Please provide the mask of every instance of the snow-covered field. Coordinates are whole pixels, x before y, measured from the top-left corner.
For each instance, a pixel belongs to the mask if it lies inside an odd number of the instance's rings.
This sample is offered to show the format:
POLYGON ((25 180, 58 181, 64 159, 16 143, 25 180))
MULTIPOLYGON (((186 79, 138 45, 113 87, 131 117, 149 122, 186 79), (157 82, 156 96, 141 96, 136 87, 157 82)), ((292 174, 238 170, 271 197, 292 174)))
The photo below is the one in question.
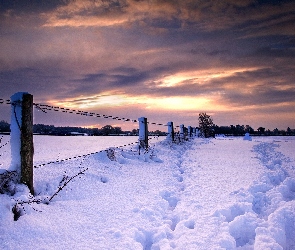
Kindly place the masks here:
MULTIPOLYGON (((34 165, 37 165, 53 161, 86 154, 100 151, 112 147, 116 147, 134 143, 138 141, 138 136, 70 136, 56 136, 38 135, 34 135, 34 165)), ((10 146, 9 144, 1 149, 0 150, 0 168, 9 165, 11 160, 11 155, 10 146)), ((2 137, 2 143, 0 143, 0 147, 10 140, 10 135, 0 135, 0 140, 2 137)), ((150 137, 152 142, 162 140, 166 137, 150 137)))
MULTIPOLYGON (((162 141, 155 142, 148 153, 139 155, 129 147, 125 147, 123 151, 116 148, 113 161, 108 158, 105 151, 85 158, 46 165, 35 169, 34 180, 36 198, 44 200, 54 194, 66 176, 71 177, 84 170, 84 174, 74 179, 48 203, 24 205, 23 215, 15 222, 11 210, 17 200, 30 201, 28 190, 24 185, 18 185, 15 195, 0 194, 0 249, 7 249, 153 249, 178 249, 182 250, 199 249, 209 250, 214 249, 281 249, 290 250, 295 248, 295 137, 253 137, 252 141, 229 137, 220 137, 213 139, 196 138, 178 145, 162 141)), ((44 159, 55 158, 60 152, 56 149, 42 152, 44 159)), ((78 152, 85 153, 85 145, 79 149, 80 144, 72 145, 64 139, 59 146, 70 145, 78 152)), ((5 150, 6 145, 0 149, 0 168, 5 168, 5 150)))

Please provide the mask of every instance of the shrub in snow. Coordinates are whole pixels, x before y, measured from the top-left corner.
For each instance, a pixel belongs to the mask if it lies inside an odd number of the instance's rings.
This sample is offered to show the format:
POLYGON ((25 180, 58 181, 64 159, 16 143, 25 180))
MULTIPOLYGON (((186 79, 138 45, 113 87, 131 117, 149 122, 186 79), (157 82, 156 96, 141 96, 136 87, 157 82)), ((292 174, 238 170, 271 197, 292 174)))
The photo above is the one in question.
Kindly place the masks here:
POLYGON ((15 193, 15 188, 16 184, 15 184, 18 177, 17 172, 15 171, 0 170, 0 193, 3 194, 14 195, 15 193))
POLYGON ((107 157, 112 161, 116 161, 115 150, 114 148, 110 148, 106 150, 107 153, 107 157))
MULTIPOLYGON (((12 171, 0 170, 0 194, 5 194, 11 196, 18 196, 18 194, 22 194, 17 198, 12 198, 13 202, 11 210, 14 216, 15 221, 19 219, 19 217, 25 214, 32 210, 39 211, 32 206, 34 204, 41 204, 39 203, 48 204, 56 196, 57 196, 59 192, 63 190, 68 184, 70 182, 77 177, 83 174, 88 168, 80 170, 76 175, 70 177, 65 174, 60 182, 58 187, 54 194, 50 196, 35 196, 31 195, 29 190, 26 185, 22 184, 18 184, 16 181, 18 175, 16 171, 12 171)), ((103 180, 106 182, 109 180, 103 180)))
POLYGON ((27 195, 23 195, 21 196, 17 199, 15 199, 15 203, 12 208, 12 212, 14 216, 14 220, 17 221, 22 215, 26 214, 30 211, 32 210, 41 212, 32 206, 32 204, 38 204, 42 203, 47 204, 47 199, 45 199, 41 197, 35 197, 30 194, 27 195))
POLYGON ((75 175, 71 177, 70 177, 66 175, 64 175, 62 180, 61 181, 57 190, 48 200, 49 203, 60 191, 61 191, 66 187, 68 183, 72 181, 72 180, 80 175, 85 174, 83 173, 89 169, 87 168, 85 169, 84 169, 79 172, 75 175))

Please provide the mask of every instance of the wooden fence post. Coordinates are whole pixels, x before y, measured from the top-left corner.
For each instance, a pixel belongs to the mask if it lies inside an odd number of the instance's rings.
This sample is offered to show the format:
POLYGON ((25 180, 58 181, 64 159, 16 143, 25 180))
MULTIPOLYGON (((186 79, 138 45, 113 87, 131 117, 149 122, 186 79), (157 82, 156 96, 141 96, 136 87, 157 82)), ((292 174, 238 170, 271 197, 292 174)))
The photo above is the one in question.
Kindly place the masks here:
POLYGON ((184 141, 185 139, 185 135, 184 126, 182 123, 180 126, 180 141, 184 141))
POLYGON ((189 138, 192 137, 192 127, 190 126, 188 126, 188 136, 189 138))
POLYGON ((33 142, 33 97, 31 94, 24 92, 19 92, 11 96, 11 158, 11 163, 10 170, 17 172, 19 176, 18 181, 27 185, 32 195, 34 195, 33 178, 33 155, 34 151, 33 142))
POLYGON ((174 131, 173 122, 168 122, 167 124, 168 128, 168 132, 167 139, 168 140, 173 142, 174 140, 174 131))
POLYGON ((193 137, 196 137, 196 128, 194 127, 193 126, 192 131, 193 137))
POLYGON ((195 129, 195 136, 198 137, 199 137, 199 132, 200 134, 199 129, 197 126, 195 129))
MULTIPOLYGON (((142 148, 147 149, 148 147, 148 133, 147 118, 143 117, 139 117, 141 118, 138 118, 139 124, 139 147, 142 148)), ((139 148, 139 152, 140 154, 140 150, 139 148)))

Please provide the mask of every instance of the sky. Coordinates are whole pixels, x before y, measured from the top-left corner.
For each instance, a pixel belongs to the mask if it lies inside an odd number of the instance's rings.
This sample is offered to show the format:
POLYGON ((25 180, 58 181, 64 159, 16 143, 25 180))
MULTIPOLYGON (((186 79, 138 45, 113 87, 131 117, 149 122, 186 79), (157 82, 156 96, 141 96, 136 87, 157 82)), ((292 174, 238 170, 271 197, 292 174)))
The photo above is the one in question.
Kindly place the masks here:
MULTIPOLYGON (((173 121, 175 125, 198 126, 198 115, 202 112, 209 114, 216 125, 250 125, 256 130, 261 126, 271 130, 275 128, 282 129, 295 128, 295 1, 239 0, 226 0, 222 1, 206 0, 109 0, 0 0, 0 98, 7 99, 16 92, 28 92, 34 96, 34 102, 44 104, 133 119, 145 116, 149 122, 162 123, 173 121)), ((34 110, 34 122, 62 126, 84 126, 101 127, 105 125, 120 126, 126 130, 135 128, 137 124, 108 119, 94 118, 58 112, 45 112, 34 110)), ((10 105, 0 104, 0 120, 10 120, 10 105)), ((165 131, 165 127, 154 128, 165 131)))

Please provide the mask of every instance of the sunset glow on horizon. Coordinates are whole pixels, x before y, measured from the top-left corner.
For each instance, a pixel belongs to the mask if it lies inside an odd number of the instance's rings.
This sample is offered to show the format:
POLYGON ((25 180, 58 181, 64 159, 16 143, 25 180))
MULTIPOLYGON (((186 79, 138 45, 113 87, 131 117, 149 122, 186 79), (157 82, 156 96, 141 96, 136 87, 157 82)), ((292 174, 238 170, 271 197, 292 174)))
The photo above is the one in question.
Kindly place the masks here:
MULTIPOLYGON (((34 95, 34 101, 55 106, 94 112, 135 119, 144 115, 151 121, 165 123, 173 120, 176 124, 195 125, 200 112, 210 113, 216 125, 248 124, 255 129, 261 126, 271 129, 295 128, 295 47, 294 16, 290 10, 295 9, 295 3, 291 1, 210 1, 206 2, 193 0, 173 1, 96 0, 92 1, 85 0, 67 1, 58 0, 45 2, 23 0, 0 2, 0 63, 0 75, 1 93, 0 98, 7 99, 16 92, 26 91, 34 95)), ((121 125, 111 120, 93 120, 67 116, 65 120, 57 113, 46 115, 36 111, 35 122, 62 125, 92 126, 110 124, 121 125)), ((9 120, 8 112, 2 105, 0 110, 1 120, 9 120)))

